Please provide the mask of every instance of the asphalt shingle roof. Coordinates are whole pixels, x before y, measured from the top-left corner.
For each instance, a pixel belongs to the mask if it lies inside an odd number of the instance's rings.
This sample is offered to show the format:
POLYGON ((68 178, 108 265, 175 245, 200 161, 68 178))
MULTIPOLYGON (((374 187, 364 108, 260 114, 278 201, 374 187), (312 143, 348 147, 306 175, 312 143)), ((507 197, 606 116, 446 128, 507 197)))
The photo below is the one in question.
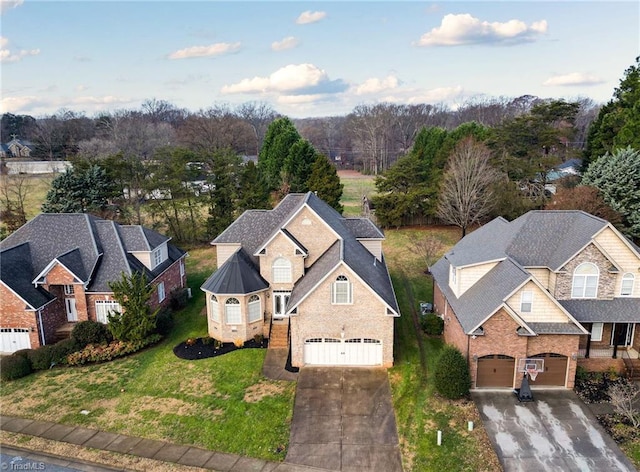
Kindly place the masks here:
POLYGON ((375 239, 384 238, 383 232, 368 218, 344 218, 343 223, 357 239, 375 239))
POLYGON ((31 253, 29 243, 23 243, 16 246, 3 249, 0 253, 0 279, 13 291, 26 301, 30 309, 37 309, 45 305, 55 298, 45 290, 39 286, 35 287, 32 282, 33 276, 33 268, 31 264, 31 253))
POLYGON ((559 303, 568 311, 580 322, 590 323, 591 322, 605 322, 640 323, 640 299, 636 298, 615 298, 610 300, 575 299, 567 300, 559 300, 559 303))
POLYGON ((216 271, 209 277, 201 287, 202 290, 216 294, 247 294, 266 289, 270 286, 262 277, 250 258, 243 249, 239 249, 216 271))

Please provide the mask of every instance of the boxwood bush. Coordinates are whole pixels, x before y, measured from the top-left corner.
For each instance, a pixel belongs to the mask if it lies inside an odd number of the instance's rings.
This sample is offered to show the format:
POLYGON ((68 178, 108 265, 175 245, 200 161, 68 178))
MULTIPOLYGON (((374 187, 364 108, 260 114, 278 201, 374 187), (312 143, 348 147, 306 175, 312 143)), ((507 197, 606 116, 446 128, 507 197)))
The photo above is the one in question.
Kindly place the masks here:
POLYGON ((53 362, 53 353, 54 355, 53 345, 46 345, 40 347, 36 349, 31 350, 28 354, 33 370, 45 370, 50 368, 53 362))
POLYGON ((102 323, 94 321, 81 321, 76 324, 71 333, 71 338, 75 340, 79 348, 83 348, 90 344, 102 344, 109 343, 112 339, 111 334, 106 326, 102 323))
POLYGON ((0 378, 5 381, 17 379, 29 375, 32 371, 30 361, 25 356, 12 354, 14 355, 6 356, 0 358, 0 378))
POLYGON ((433 313, 429 313, 424 315, 420 321, 423 331, 428 335, 440 335, 443 333, 444 325, 444 321, 440 317, 433 313))
POLYGON ((471 382, 468 365, 464 357, 460 351, 453 346, 447 344, 444 348, 435 368, 434 382, 436 390, 443 396, 450 399, 457 399, 469 394, 471 382))
POLYGON ((166 308, 162 308, 156 316, 156 332, 162 336, 166 336, 172 331, 174 324, 173 314, 171 309, 166 308))

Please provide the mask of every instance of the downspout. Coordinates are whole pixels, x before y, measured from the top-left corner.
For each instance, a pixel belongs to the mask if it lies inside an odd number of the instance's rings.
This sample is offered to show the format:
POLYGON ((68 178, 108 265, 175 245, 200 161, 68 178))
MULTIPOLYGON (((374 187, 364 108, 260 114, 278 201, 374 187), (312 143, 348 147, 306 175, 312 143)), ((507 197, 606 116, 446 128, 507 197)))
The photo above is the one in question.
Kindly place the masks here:
POLYGON ((41 309, 39 309, 38 312, 40 338, 41 338, 41 345, 46 345, 46 341, 44 335, 44 331, 43 326, 41 309))

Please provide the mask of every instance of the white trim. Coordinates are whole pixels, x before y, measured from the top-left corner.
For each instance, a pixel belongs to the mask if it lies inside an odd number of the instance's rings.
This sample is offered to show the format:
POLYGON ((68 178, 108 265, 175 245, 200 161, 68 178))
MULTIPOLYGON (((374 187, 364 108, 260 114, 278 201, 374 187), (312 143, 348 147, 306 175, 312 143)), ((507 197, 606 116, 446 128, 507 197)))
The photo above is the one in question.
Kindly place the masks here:
POLYGON ((620 297, 632 297, 633 295, 634 290, 635 286, 635 276, 632 272, 627 272, 622 275, 621 282, 620 293, 620 297), (630 279, 631 280, 631 284, 630 291, 628 294, 623 293, 625 278, 628 280, 630 279), (629 276, 631 277, 626 277, 629 276))
MULTIPOLYGON (((606 222, 607 224, 602 228, 595 233, 592 237, 593 241, 601 233, 607 228, 611 229, 626 246, 640 259, 640 254, 634 247, 627 238, 622 235, 610 222, 606 222)), ((602 220, 605 221, 607 220, 602 220)))
MULTIPOLYGON (((456 268, 461 269, 492 263, 498 263, 508 259, 508 257, 504 257, 502 258, 494 259, 485 261, 475 262, 470 264, 462 265, 456 265, 456 268)), ((452 265, 451 261, 445 255, 445 259, 448 261, 450 265, 452 265)))
POLYGON ((259 321, 263 321, 262 306, 262 302, 261 298, 257 295, 253 295, 247 299, 247 323, 254 323, 259 321), (258 318, 251 320, 251 307, 257 304, 258 306, 258 318), (254 296, 258 300, 251 301, 254 296))
POLYGON ((593 324, 592 322, 591 335, 591 340, 596 342, 600 342, 602 341, 603 333, 603 329, 604 323, 602 322, 594 322, 593 324), (594 332, 598 332, 599 336, 595 337, 594 332), (596 326, 600 329, 597 331, 595 330, 596 326))
MULTIPOLYGON (((271 242, 278 234, 282 234, 288 241, 292 243, 294 247, 295 247, 302 252, 304 256, 308 256, 308 251, 302 247, 293 240, 282 230, 283 228, 281 227, 264 243, 255 251, 254 256, 260 256, 265 254, 260 254, 271 242)), ((295 252, 294 250, 294 255, 296 255, 295 252)))
POLYGON ((585 261, 576 266, 573 271, 571 275, 572 279, 571 292, 571 299, 598 299, 598 291, 600 279, 600 268, 594 263, 589 261, 585 261), (595 293, 591 296, 587 296, 587 292, 588 286, 587 281, 594 276, 596 280, 595 289, 595 293), (582 278, 583 282, 582 290, 582 294, 578 296, 574 295, 574 292, 576 288, 576 277, 582 278), (588 274, 577 274, 578 269, 582 267, 595 267, 596 271, 596 274, 586 273, 588 274))

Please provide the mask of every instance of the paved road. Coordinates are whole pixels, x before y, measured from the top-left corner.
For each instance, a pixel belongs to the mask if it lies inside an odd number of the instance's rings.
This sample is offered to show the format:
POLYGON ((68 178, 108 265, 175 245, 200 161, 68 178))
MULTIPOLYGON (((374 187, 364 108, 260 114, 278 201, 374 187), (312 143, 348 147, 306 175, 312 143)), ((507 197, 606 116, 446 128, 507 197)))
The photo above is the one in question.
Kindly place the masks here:
POLYGON ((285 463, 299 464, 345 472, 401 472, 402 468, 396 424, 387 374, 385 369, 353 368, 314 368, 304 367, 300 371, 297 385, 289 448, 285 463))
POLYGON ((478 406, 485 428, 504 468, 505 472, 558 471, 605 472, 603 471, 632 472, 636 470, 609 435, 602 429, 595 417, 584 403, 570 390, 552 390, 542 391, 534 390, 534 402, 520 403, 512 392, 473 392, 472 396, 478 406))
POLYGON ((2 452, 0 452, 0 469, 3 471, 17 471, 21 470, 55 472, 112 472, 118 470, 98 465, 50 455, 2 445, 2 452))

